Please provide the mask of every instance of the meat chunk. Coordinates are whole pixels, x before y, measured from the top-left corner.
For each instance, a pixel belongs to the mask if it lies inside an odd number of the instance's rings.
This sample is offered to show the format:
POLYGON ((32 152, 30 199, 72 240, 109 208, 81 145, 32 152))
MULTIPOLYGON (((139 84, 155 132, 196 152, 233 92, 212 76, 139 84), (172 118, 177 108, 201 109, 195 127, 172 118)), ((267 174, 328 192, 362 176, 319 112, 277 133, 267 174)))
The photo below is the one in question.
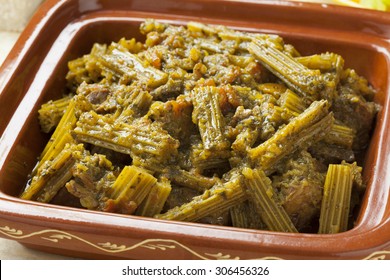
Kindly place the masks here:
POLYGON ((278 191, 280 202, 290 217, 297 229, 301 232, 310 231, 310 228, 306 227, 312 224, 313 219, 319 215, 321 205, 324 181, 325 181, 325 176, 324 167, 307 152, 305 150, 297 156, 287 161, 283 169, 279 173, 280 175, 273 176, 273 186, 278 191))

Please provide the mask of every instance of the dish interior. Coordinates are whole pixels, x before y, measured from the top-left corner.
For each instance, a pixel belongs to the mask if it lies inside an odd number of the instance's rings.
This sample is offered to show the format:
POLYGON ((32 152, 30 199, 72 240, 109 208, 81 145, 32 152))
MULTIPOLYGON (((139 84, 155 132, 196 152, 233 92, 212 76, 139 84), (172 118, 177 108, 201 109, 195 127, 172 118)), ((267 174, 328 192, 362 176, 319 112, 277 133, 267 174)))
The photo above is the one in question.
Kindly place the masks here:
MULTIPOLYGON (((36 113, 42 104, 52 99, 59 99, 66 90, 66 83, 65 76, 67 72, 67 62, 89 52, 94 43, 109 43, 124 37, 129 39, 134 37, 143 42, 142 35, 138 32, 139 25, 143 20, 142 18, 108 17, 101 17, 97 16, 69 23, 63 31, 57 30, 58 35, 52 47, 43 61, 37 61, 40 69, 52 69, 52 71, 37 71, 34 81, 26 92, 22 103, 29 101, 31 111, 23 112, 18 116, 20 126, 8 127, 5 134, 14 133, 15 141, 5 158, 3 167, 0 171, 0 191, 6 195, 16 197, 20 194, 29 178, 30 173, 34 166, 39 155, 48 140, 49 136, 41 132, 36 113)), ((363 166, 364 170, 364 178, 370 189, 373 171, 378 152, 378 144, 383 125, 383 117, 387 109, 385 105, 386 95, 389 91, 388 78, 390 74, 389 65, 389 54, 376 44, 365 44, 357 35, 346 40, 340 37, 329 37, 325 34, 310 34, 303 31, 292 34, 284 30, 270 30, 274 33, 281 35, 287 43, 292 43, 302 55, 307 55, 324 52, 333 52, 339 54, 344 58, 346 67, 354 68, 359 75, 365 76, 378 91, 375 101, 383 106, 378 116, 371 143, 365 158, 363 166)), ((256 32, 270 32, 269 28, 263 28, 256 26, 256 32)), ((367 196, 373 191, 366 191, 363 205, 367 204, 367 196)), ((174 24, 181 24, 185 21, 165 20, 174 24)), ((364 214, 365 208, 363 206, 358 217, 364 214)), ((249 29, 240 27, 230 26, 239 29, 249 29)))

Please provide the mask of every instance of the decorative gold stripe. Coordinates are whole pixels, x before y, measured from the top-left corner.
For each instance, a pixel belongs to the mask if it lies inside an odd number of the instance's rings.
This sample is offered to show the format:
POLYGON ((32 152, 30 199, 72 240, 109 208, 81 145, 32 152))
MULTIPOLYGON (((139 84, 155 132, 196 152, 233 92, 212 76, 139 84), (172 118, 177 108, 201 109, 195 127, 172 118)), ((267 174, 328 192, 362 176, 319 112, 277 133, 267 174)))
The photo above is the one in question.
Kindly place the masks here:
POLYGON ((113 254, 133 250, 140 247, 147 249, 154 250, 158 249, 164 251, 168 249, 176 249, 178 246, 187 251, 200 259, 206 260, 219 259, 239 259, 239 257, 235 257, 231 258, 230 255, 224 255, 221 253, 214 254, 208 253, 201 254, 184 245, 180 243, 175 240, 167 239, 147 239, 136 244, 128 247, 124 245, 119 245, 109 242, 95 244, 82 238, 72 234, 63 231, 57 230, 52 230, 48 229, 39 231, 24 235, 22 231, 20 230, 13 229, 7 226, 3 227, 0 227, 0 232, 6 236, 15 239, 24 239, 36 236, 39 236, 43 239, 48 241, 57 243, 61 240, 68 239, 68 240, 75 239, 85 243, 93 247, 105 252, 113 254), (45 235, 50 234, 48 237, 41 235, 45 235), (168 243, 170 244, 163 244, 168 243), (210 256, 211 258, 207 257, 210 256))
MULTIPOLYGON (((109 242, 95 244, 80 237, 64 231, 49 229, 34 232, 27 234, 23 234, 23 230, 10 228, 9 226, 0 227, 0 233, 13 239, 19 240, 37 236, 44 240, 56 243, 60 242, 62 240, 69 240, 76 239, 95 248, 105 252, 114 254, 133 250, 140 247, 151 250, 159 250, 163 251, 181 248, 202 260, 240 260, 239 256, 232 257, 232 255, 220 253, 199 253, 175 240, 169 239, 147 239, 131 246, 119 245, 109 242)), ((390 256, 390 251, 383 250, 371 253, 371 254, 364 258, 364 260, 371 260, 384 259, 388 256, 390 256)), ((259 259, 280 260, 281 258, 273 256, 266 256, 259 259)))
POLYGON ((377 251, 372 253, 368 256, 363 259, 364 260, 382 260, 386 259, 386 255, 389 255, 390 257, 390 251, 382 250, 384 251, 377 251))

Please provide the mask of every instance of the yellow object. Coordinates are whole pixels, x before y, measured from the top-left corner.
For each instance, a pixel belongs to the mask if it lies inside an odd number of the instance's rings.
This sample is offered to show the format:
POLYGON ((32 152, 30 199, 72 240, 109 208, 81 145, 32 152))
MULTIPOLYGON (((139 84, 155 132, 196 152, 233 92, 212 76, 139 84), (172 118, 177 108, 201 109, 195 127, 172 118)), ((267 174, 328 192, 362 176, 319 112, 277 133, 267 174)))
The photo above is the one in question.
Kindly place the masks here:
POLYGON ((337 164, 330 164, 328 170, 325 182, 319 224, 319 233, 326 234, 343 232, 348 229, 348 220, 350 209, 350 204, 353 181, 352 166, 337 164))
POLYGON ((390 0, 333 0, 334 3, 337 4, 354 7, 359 8, 366 8, 379 10, 384 11, 390 11, 390 0))

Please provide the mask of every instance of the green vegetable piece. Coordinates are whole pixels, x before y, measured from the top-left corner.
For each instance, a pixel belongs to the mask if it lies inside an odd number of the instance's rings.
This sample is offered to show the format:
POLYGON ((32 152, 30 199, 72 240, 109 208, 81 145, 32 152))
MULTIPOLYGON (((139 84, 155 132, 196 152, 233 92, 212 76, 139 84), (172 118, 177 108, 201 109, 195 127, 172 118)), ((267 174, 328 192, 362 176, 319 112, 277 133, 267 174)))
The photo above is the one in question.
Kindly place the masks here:
POLYGON ((285 157, 300 149, 302 150, 310 146, 314 143, 322 139, 331 129, 333 122, 333 114, 328 112, 329 103, 322 99, 321 101, 316 101, 300 115, 293 119, 285 126, 280 129, 270 138, 266 141, 248 151, 248 155, 251 161, 267 173, 273 169, 277 163, 278 163, 285 157))
POLYGON ((72 177, 72 168, 76 162, 79 154, 83 152, 83 144, 75 145, 66 144, 63 150, 52 159, 43 162, 38 170, 36 175, 32 178, 31 182, 24 190, 20 197, 23 199, 40 201, 41 202, 49 202, 57 193, 72 177))
POLYGON ((327 234, 343 232, 348 229, 348 220, 350 207, 352 186, 353 182, 353 176, 351 167, 346 165, 341 165, 331 164, 329 166, 325 181, 323 198, 322 202, 318 233, 327 234))
POLYGON ((77 127, 73 131, 75 137, 78 141, 85 142, 122 153, 128 154, 135 159, 144 160, 152 165, 155 163, 162 166, 170 161, 172 156, 177 155, 177 149, 179 145, 178 141, 171 137, 165 130, 161 128, 161 124, 155 122, 153 123, 145 119, 140 119, 130 124, 120 122, 116 122, 112 119, 101 116, 92 111, 82 115, 77 123, 77 127))
POLYGON ((128 214, 134 213, 138 206, 139 206, 149 193, 153 185, 156 185, 157 179, 150 174, 144 169, 134 166, 125 166, 110 189, 107 191, 109 198, 106 203, 105 209, 106 211, 123 213, 128 214))
POLYGON ((38 116, 42 131, 48 134, 52 130, 58 125, 68 106, 72 98, 73 97, 69 95, 64 97, 57 100, 51 100, 47 103, 43 104, 38 112, 39 116, 38 116))
POLYGON ((39 162, 33 170, 32 174, 35 175, 43 163, 47 161, 52 160, 63 150, 66 144, 74 143, 74 140, 71 134, 72 129, 75 127, 77 120, 75 113, 75 103, 73 99, 69 103, 69 104, 65 112, 55 130, 46 145, 42 153, 41 153, 39 162))
POLYGON ((249 44, 248 48, 249 52, 257 58, 265 67, 289 86, 293 90, 309 100, 315 100, 319 97, 331 100, 334 98, 335 87, 337 83, 336 77, 327 77, 326 80, 319 69, 312 70, 300 63, 288 54, 275 47, 273 43, 268 40, 255 39, 249 44))
POLYGON ((155 88, 162 85, 166 83, 168 79, 168 74, 163 72, 162 71, 151 66, 146 66, 144 62, 135 54, 130 53, 129 51, 120 45, 113 43, 112 46, 111 53, 103 55, 100 59, 103 64, 104 65, 123 75, 127 75, 128 79, 138 79, 144 82, 151 88, 155 88))
POLYGON ((242 176, 237 172, 233 173, 229 181, 222 184, 218 183, 210 189, 205 191, 202 195, 194 197, 192 201, 177 207, 172 208, 165 213, 153 216, 156 218, 171 220, 190 221, 195 221, 215 213, 220 213, 226 211, 230 208, 246 200, 246 195, 242 184, 242 176))
POLYGON ((153 185, 147 197, 146 198, 137 209, 136 214, 142 216, 148 217, 152 217, 157 214, 161 212, 166 201, 172 189, 170 181, 164 178, 153 185))
POLYGON ((245 184, 248 190, 248 195, 254 204, 258 214, 270 230, 284 232, 298 232, 288 215, 282 206, 277 204, 275 200, 276 195, 273 190, 271 181, 261 169, 256 169, 244 168, 242 172, 245 178, 245 184))
POLYGON ((198 173, 187 171, 176 167, 172 167, 163 173, 168 177, 171 181, 181 186, 182 186, 199 191, 204 191, 214 186, 219 180, 218 178, 214 177, 210 178, 202 175, 198 173))
POLYGON ((192 117, 194 122, 198 125, 204 148, 207 150, 227 150, 231 145, 224 135, 225 123, 219 104, 219 95, 217 87, 205 86, 207 87, 199 87, 194 89, 191 93, 194 108, 192 117))

